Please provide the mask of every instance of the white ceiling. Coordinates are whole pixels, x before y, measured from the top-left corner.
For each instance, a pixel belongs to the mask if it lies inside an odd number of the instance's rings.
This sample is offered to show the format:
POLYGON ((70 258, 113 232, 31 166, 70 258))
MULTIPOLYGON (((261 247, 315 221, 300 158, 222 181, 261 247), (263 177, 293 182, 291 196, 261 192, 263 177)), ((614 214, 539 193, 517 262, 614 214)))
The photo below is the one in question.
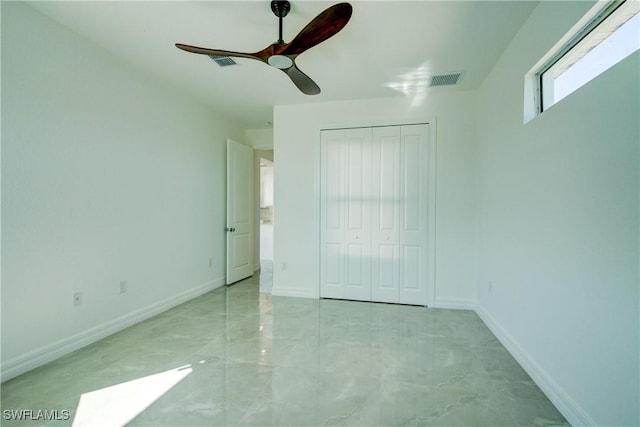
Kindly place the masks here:
MULTIPOLYGON (((151 1, 97 2, 60 1, 30 2, 35 8, 108 50, 113 54, 155 75, 212 106, 226 115, 240 120, 250 128, 257 129, 272 121, 272 107, 276 105, 396 96, 423 90, 427 75, 463 71, 462 81, 454 87, 433 88, 428 90, 465 90, 477 88, 538 2, 534 1, 351 1, 353 12, 351 20, 339 34, 298 56, 297 63, 300 69, 311 77, 322 89, 322 94, 310 96, 300 93, 284 73, 258 61, 238 59, 239 66, 221 68, 205 56, 183 52, 173 45, 177 42, 205 47, 254 53, 274 42, 278 35, 278 21, 271 11, 269 0, 259 1, 151 1)), ((312 19, 335 2, 293 0, 291 11, 284 21, 284 41, 290 41, 312 19)))

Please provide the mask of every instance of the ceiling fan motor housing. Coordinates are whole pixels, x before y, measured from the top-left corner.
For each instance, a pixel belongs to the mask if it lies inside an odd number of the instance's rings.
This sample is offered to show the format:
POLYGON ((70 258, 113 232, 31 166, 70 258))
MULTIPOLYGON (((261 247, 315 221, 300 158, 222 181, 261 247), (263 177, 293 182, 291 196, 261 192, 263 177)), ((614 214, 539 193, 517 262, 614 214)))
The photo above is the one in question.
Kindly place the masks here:
POLYGON ((271 3, 271 9, 275 16, 281 18, 286 17, 290 10, 290 2, 286 0, 272 0, 271 3))

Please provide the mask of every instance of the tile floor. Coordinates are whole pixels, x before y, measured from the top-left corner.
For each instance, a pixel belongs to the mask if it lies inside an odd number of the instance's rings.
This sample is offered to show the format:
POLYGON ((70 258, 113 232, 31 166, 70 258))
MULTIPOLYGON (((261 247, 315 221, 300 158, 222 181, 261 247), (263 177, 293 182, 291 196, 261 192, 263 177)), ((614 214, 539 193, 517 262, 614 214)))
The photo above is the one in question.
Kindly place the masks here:
POLYGON ((563 417, 473 312, 330 300, 314 300, 278 297, 260 291, 259 275, 229 287, 223 287, 1 385, 2 426, 65 425, 88 426, 113 425, 151 426, 471 426, 568 425, 563 417), (59 419, 69 410, 69 421, 6 421, 6 409, 58 410, 59 419))

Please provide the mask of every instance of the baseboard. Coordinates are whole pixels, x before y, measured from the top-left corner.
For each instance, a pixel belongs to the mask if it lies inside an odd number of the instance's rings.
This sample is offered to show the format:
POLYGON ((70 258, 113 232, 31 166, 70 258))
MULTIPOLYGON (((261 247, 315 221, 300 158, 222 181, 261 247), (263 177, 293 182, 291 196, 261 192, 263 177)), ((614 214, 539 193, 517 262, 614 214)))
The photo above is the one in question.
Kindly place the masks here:
POLYGON ((488 312, 482 305, 477 304, 475 310, 479 317, 504 346, 563 415, 572 426, 597 426, 596 422, 554 381, 552 377, 547 374, 509 334, 488 312))
POLYGON ((463 310, 474 310, 476 307, 475 301, 466 299, 456 298, 437 298, 432 308, 450 309, 463 310))
POLYGON ((50 362, 135 324, 145 320, 224 285, 224 279, 221 278, 155 303, 143 308, 119 317, 110 321, 38 349, 32 351, 3 363, 0 369, 0 381, 3 382, 50 362))

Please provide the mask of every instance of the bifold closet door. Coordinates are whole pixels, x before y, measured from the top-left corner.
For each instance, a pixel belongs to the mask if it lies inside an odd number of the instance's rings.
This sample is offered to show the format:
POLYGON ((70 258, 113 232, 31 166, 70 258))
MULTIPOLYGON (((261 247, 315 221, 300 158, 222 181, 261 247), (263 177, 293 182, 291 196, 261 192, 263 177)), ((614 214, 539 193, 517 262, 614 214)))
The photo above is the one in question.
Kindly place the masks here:
POLYGON ((321 297, 369 301, 371 297, 371 236, 371 130, 367 129, 328 130, 322 132, 322 164, 321 197, 322 202, 321 263, 321 297))
POLYGON ((405 126, 381 127, 372 129, 373 162, 372 174, 374 202, 372 204, 372 301, 422 305, 426 305, 427 297, 427 284, 428 192, 428 138, 426 125, 409 125, 405 126))
POLYGON ((426 125, 410 125, 321 131, 321 168, 320 297, 425 305, 427 300, 426 271, 427 265, 428 137, 426 125))

